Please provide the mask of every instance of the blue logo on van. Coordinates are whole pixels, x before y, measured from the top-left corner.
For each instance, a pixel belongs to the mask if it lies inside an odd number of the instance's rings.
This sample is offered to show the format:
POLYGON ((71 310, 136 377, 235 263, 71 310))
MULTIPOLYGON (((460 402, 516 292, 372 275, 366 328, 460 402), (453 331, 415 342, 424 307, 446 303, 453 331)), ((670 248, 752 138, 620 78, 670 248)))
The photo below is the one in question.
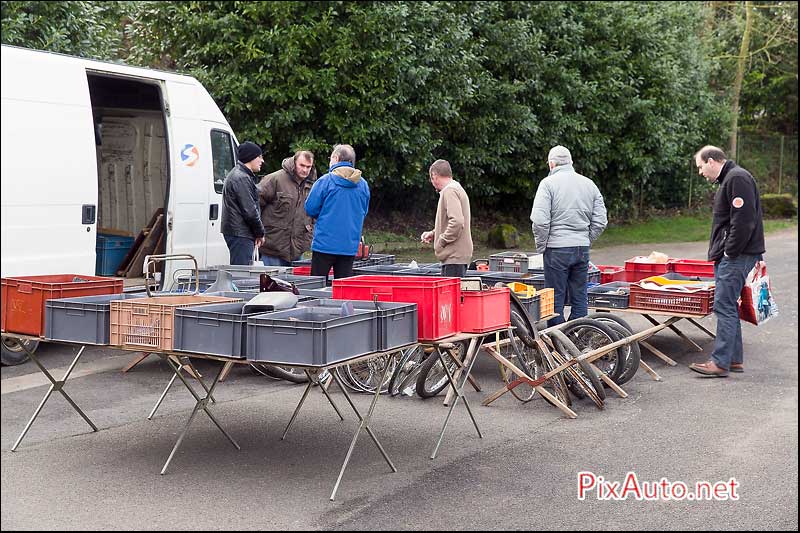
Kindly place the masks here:
POLYGON ((199 159, 199 153, 198 148, 191 144, 186 144, 180 152, 181 158, 185 165, 190 167, 194 165, 199 159))

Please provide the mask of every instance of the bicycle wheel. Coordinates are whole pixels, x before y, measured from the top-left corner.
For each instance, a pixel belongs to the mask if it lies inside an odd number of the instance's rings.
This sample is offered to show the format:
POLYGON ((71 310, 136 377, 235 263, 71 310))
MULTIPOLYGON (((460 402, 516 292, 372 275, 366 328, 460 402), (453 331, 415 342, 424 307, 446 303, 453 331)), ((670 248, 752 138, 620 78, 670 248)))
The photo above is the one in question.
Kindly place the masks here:
MULTIPOLYGON (((578 359, 577 365, 571 365, 567 370, 568 374, 572 376, 572 383, 576 389, 580 389, 584 397, 588 396, 596 403, 599 408, 603 408, 603 401, 605 398, 605 391, 602 382, 590 364, 584 360, 578 359)), ((549 333, 553 338, 554 343, 558 346, 561 353, 553 353, 557 361, 562 356, 565 363, 568 358, 578 358, 581 354, 580 350, 574 344, 564 333, 559 330, 555 330, 549 333)))
MULTIPOLYGON (((572 403, 568 388, 562 372, 559 372, 550 378, 545 382, 545 386, 551 390, 552 394, 566 406, 571 406, 572 403)), ((541 337, 537 342, 542 359, 543 365, 542 371, 544 375, 556 368, 559 364, 553 356, 553 352, 551 352, 541 337)), ((554 405, 547 397, 543 396, 545 400, 554 405)))
POLYGON ((375 357, 362 361, 357 362, 344 366, 349 379, 354 384, 363 392, 373 393, 380 388, 380 393, 384 393, 388 391, 389 383, 393 373, 394 368, 397 362, 396 358, 391 355, 384 355, 379 357, 375 357), (384 372, 387 366, 390 367, 384 372))
MULTIPOLYGON (((581 318, 569 322, 560 330, 571 340, 583 354, 605 346, 619 340, 619 336, 606 324, 597 320, 588 318, 581 318)), ((625 349, 619 348, 611 351, 599 358, 592 361, 598 369, 610 377, 616 382, 625 368, 625 349)))
POLYGON ((398 362, 389 382, 389 393, 392 397, 398 394, 412 395, 415 390, 414 386, 409 384, 414 384, 422 363, 427 356, 425 350, 420 344, 419 345, 406 349, 398 362))
MULTIPOLYGON (((641 349, 637 340, 626 345, 627 351, 624 368, 616 383, 621 385, 631 380, 638 370, 641 359, 641 349)), ((633 331, 629 323, 620 317, 607 313, 592 313, 590 317, 605 323, 620 333, 620 335, 627 336, 633 335, 633 331)))
MULTIPOLYGON (((418 395, 423 398, 429 398, 437 395, 448 385, 448 378, 435 350, 422 364, 416 383, 416 390, 418 395)), ((465 342, 456 342, 454 351, 462 362, 467 350, 467 346, 465 342)), ((451 375, 458 368, 458 364, 448 355, 444 354, 444 360, 445 360, 451 375)))
POLYGON ((281 379, 300 384, 308 382, 308 378, 303 369, 302 368, 276 365, 269 365, 261 363, 251 363, 251 366, 258 364, 262 373, 277 379, 281 379))
MULTIPOLYGON (((510 342, 503 344, 497 351, 531 378, 535 379, 543 375, 543 363, 536 343, 525 321, 516 309, 511 308, 511 324, 514 328, 510 342)), ((533 399, 537 390, 528 383, 524 382, 509 391, 512 395, 524 403, 533 399)), ((501 379, 508 385, 519 377, 504 365, 500 365, 501 379)))

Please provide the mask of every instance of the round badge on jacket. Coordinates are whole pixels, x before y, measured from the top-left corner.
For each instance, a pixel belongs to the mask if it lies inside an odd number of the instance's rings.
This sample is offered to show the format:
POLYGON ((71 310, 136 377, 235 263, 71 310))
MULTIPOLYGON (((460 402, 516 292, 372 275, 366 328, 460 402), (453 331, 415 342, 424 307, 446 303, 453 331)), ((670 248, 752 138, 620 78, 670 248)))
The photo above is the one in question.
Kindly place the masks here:
POLYGON ((740 208, 744 205, 744 201, 743 198, 739 197, 735 197, 732 201, 732 206, 735 208, 740 208))

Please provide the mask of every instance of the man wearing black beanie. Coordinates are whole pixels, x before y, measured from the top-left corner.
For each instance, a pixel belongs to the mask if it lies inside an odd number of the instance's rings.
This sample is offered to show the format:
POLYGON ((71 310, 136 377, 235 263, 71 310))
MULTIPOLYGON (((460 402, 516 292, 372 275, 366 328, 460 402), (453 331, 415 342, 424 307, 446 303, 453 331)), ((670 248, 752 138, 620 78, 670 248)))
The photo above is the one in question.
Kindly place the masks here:
POLYGON ((238 147, 236 166, 228 173, 224 182, 221 223, 221 230, 229 250, 231 265, 250 265, 256 248, 262 244, 265 231, 261 220, 255 172, 259 171, 263 163, 262 150, 256 143, 246 141, 238 147))

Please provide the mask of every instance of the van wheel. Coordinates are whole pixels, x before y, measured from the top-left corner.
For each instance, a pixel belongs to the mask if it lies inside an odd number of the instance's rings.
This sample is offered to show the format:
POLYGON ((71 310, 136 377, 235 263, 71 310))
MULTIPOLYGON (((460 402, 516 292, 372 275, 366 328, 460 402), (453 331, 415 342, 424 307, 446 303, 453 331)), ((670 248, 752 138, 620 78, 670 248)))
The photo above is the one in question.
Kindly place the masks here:
POLYGON ((2 351, 0 355, 0 361, 3 366, 14 366, 26 362, 29 358, 27 354, 20 344, 20 341, 24 343, 27 349, 31 352, 35 352, 39 344, 39 340, 29 340, 21 341, 8 337, 2 336, 2 351))

